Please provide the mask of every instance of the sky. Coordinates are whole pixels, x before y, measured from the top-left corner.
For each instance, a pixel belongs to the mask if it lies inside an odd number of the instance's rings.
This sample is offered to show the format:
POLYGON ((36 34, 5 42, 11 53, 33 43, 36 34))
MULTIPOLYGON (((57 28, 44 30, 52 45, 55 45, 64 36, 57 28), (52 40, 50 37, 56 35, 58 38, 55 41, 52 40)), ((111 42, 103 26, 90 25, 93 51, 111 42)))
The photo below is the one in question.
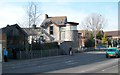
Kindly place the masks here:
MULTIPOLYGON (((79 29, 81 30, 81 22, 88 16, 93 13, 101 14, 107 21, 106 25, 105 25, 103 30, 106 31, 111 31, 118 30, 118 1, 116 0, 88 0, 90 1, 84 0, 85 1, 79 0, 51 0, 53 1, 47 0, 34 0, 34 2, 38 2, 37 4, 39 5, 40 9, 41 18, 40 20, 42 23, 44 15, 45 14, 49 14, 47 15, 51 17, 54 16, 67 16, 67 20, 70 22, 77 22, 79 23, 78 28, 79 29)), ((27 27, 27 26, 23 24, 25 19, 26 9, 25 9, 28 3, 28 1, 26 0, 2 0, 0 3, 0 28, 4 27, 9 24, 10 25, 18 23, 22 27, 27 27)))

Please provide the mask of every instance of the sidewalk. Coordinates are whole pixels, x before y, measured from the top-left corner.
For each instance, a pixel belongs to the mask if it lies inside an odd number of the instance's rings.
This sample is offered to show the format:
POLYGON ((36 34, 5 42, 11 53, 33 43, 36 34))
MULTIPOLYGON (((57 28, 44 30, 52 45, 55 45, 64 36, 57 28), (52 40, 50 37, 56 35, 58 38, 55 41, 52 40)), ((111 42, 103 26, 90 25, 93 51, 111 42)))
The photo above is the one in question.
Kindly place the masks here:
MULTIPOLYGON (((22 64, 27 63, 31 63, 35 61, 36 63, 37 61, 41 63, 48 62, 52 60, 59 59, 72 57, 69 55, 58 55, 60 56, 56 56, 44 57, 40 58, 26 59, 15 59, 17 60, 13 59, 9 59, 8 62, 2 62, 3 65, 6 66, 18 64, 24 63, 22 64)), ((75 53, 74 56, 78 54, 79 53, 75 53)))

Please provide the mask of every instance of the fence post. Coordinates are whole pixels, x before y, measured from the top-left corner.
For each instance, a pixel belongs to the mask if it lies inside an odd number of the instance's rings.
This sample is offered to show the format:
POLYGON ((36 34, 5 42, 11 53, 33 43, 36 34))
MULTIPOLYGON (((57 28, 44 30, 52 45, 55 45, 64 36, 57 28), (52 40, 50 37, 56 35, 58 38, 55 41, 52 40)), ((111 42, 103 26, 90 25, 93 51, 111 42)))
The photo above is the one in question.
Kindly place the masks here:
POLYGON ((31 60, 33 56, 33 54, 31 49, 30 54, 31 60))
POLYGON ((58 52, 59 49, 57 49, 57 57, 59 53, 58 52))
POLYGON ((22 54, 20 50, 20 58, 21 60, 22 56, 21 54, 22 54))
POLYGON ((50 50, 48 48, 48 56, 50 56, 50 50))
POLYGON ((42 56, 42 49, 40 50, 41 52, 41 58, 42 56))

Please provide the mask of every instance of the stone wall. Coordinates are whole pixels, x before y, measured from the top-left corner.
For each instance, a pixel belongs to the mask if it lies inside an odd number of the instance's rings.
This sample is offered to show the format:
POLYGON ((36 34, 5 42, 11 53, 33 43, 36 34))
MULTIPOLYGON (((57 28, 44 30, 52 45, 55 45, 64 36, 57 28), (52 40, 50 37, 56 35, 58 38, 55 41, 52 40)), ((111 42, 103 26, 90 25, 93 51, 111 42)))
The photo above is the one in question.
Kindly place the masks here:
POLYGON ((72 47, 72 49, 75 53, 78 49, 78 43, 77 43, 74 41, 65 41, 60 44, 60 49, 63 50, 64 55, 65 54, 69 54, 69 48, 72 47))

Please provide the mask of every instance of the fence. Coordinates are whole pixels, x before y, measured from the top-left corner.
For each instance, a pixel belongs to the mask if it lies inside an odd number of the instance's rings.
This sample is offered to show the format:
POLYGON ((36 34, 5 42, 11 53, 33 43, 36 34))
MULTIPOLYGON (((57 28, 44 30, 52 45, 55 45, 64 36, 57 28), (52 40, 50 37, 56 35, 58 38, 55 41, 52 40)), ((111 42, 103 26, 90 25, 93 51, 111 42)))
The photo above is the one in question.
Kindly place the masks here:
POLYGON ((50 49, 46 50, 33 50, 26 52, 28 51, 18 51, 17 54, 17 58, 20 59, 25 59, 38 58, 44 57, 53 56, 62 55, 63 53, 63 51, 59 49, 50 49))

